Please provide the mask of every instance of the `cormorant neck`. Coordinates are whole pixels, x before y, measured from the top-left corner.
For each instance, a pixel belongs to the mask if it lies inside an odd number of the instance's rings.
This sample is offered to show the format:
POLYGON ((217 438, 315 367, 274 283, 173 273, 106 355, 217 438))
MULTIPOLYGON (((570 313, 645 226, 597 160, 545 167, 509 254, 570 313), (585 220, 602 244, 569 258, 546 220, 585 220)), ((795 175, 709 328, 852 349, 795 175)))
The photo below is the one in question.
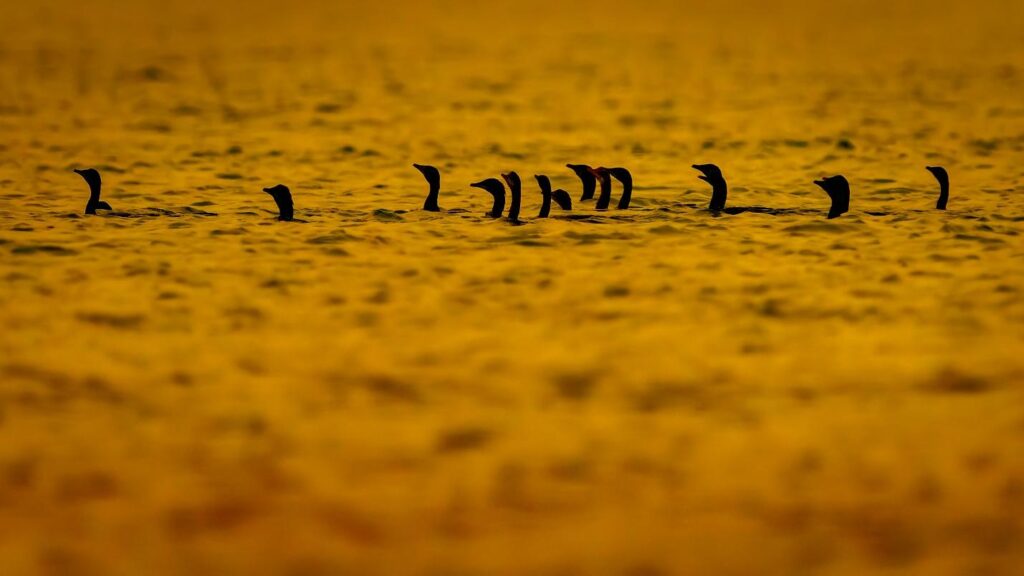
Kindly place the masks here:
POLYGON ((603 210, 607 209, 610 203, 611 191, 611 178, 609 173, 605 172, 600 175, 601 192, 594 209, 603 210))
POLYGON ((715 211, 720 211, 724 209, 727 201, 727 184, 723 177, 722 179, 715 179, 712 183, 712 197, 709 205, 709 209, 715 211))
POLYGON ((552 195, 549 189, 547 190, 542 189, 542 206, 538 215, 539 218, 547 218, 549 215, 551 205, 552 195))
POLYGON ((632 188, 633 186, 631 177, 625 177, 623 181, 623 189, 617 209, 628 209, 630 203, 632 188))
POLYGON ((438 204, 439 191, 440 187, 440 182, 436 180, 431 180, 429 183, 429 192, 424 204, 423 210, 428 211, 440 211, 438 204))
POLYGON ((849 204, 850 194, 848 190, 844 190, 842 191, 837 191, 831 196, 832 202, 828 216, 828 220, 835 218, 849 211, 849 204))
POLYGON ((519 217, 521 202, 521 186, 516 182, 511 185, 511 194, 512 198, 508 215, 508 219, 513 222, 517 222, 519 217))
POLYGON ((580 176, 583 184, 583 193, 580 200, 588 200, 593 199, 596 188, 596 178, 592 175, 588 174, 586 175, 580 176))
POLYGON ((504 210, 505 202, 505 197, 504 190, 500 192, 491 192, 493 199, 492 211, 489 215, 493 218, 500 218, 504 210))
POLYGON ((948 180, 940 180, 940 195, 937 202, 936 208, 940 210, 945 210, 947 205, 949 194, 949 184, 948 180))

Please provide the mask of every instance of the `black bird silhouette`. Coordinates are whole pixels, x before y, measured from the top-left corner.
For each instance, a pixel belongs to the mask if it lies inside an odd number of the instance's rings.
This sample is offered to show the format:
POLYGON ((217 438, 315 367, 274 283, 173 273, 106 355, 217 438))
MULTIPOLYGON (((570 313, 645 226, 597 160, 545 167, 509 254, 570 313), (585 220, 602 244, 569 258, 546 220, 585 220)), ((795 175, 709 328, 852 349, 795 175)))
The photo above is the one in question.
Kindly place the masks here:
POLYGON ((438 200, 440 188, 440 173, 436 167, 428 165, 413 164, 414 167, 422 173, 429 185, 429 192, 423 207, 423 211, 439 212, 438 200))
POLYGON ((610 174, 607 168, 601 167, 596 168, 592 168, 591 172, 596 179, 600 182, 601 192, 596 202, 595 207, 596 210, 607 210, 610 203, 611 195, 611 181, 610 174))
POLYGON ((608 168, 608 173, 622 184, 622 193, 617 208, 621 210, 628 209, 631 200, 631 196, 633 185, 632 177, 629 171, 624 168, 608 168))
POLYGON ((275 201, 279 209, 279 215, 278 220, 283 221, 293 221, 293 205, 291 193, 288 187, 280 184, 273 187, 262 189, 267 193, 271 195, 275 201))
POLYGON ((572 211, 572 200, 568 193, 562 189, 552 191, 549 178, 545 175, 535 175, 542 194, 542 206, 537 218, 548 218, 552 199, 564 210, 572 211))
POLYGON ((519 217, 521 202, 521 180, 519 176, 515 171, 501 174, 503 178, 508 185, 511 195, 511 202, 509 207, 508 218, 509 222, 516 224, 520 224, 519 217))
POLYGON ((708 210, 715 211, 721 211, 725 209, 728 187, 723 175, 719 167, 713 164, 696 164, 691 167, 703 173, 698 178, 707 182, 712 186, 712 195, 708 210))
POLYGON ((814 183, 823 189, 829 196, 831 200, 831 206, 828 215, 828 219, 833 219, 849 211, 850 191, 849 183, 845 177, 841 175, 837 175, 819 180, 815 180, 814 183))
POLYGON ((489 178, 482 181, 471 184, 470 186, 485 190, 491 194, 493 198, 493 205, 491 211, 486 214, 492 218, 500 218, 504 210, 505 202, 505 188, 501 181, 494 178, 489 178))
POLYGON ((98 171, 94 169, 73 170, 82 177, 90 187, 90 197, 87 203, 85 214, 90 215, 96 214, 96 209, 112 210, 111 206, 107 203, 100 200, 101 188, 102 183, 100 175, 98 171))
POLYGON ((946 210, 949 194, 949 187, 950 185, 947 171, 943 167, 935 166, 927 166, 926 169, 931 172, 939 183, 940 187, 940 195, 936 205, 936 209, 941 210, 946 210))
POLYGON ((581 180, 583 187, 583 192, 580 201, 584 201, 593 199, 596 187, 596 179, 590 166, 579 164, 567 164, 566 166, 572 170, 581 180))

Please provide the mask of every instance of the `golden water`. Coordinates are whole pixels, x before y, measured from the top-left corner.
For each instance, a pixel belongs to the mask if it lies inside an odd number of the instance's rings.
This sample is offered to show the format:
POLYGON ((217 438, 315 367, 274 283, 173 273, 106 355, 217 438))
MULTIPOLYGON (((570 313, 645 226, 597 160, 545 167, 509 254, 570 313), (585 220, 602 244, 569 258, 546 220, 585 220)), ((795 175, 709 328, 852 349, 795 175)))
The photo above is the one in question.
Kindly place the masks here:
POLYGON ((1024 6, 1014 1, 938 2, 485 2, 135 2, 55 0, 4 6, 0 27, 0 568, 2 574, 866 574, 1015 574, 1024 562, 1024 164, 1024 6), (628 166, 635 177, 634 208, 582 221, 533 219, 540 202, 532 175, 545 174, 578 199, 579 185, 564 163, 628 166), (516 169, 525 180, 524 227, 487 219, 488 196, 468 183, 516 169), (702 209, 710 193, 690 164, 720 164, 731 186, 730 205, 787 208, 791 212, 714 217, 702 209), (813 179, 844 173, 854 189, 851 213, 826 222, 827 199, 813 179), (116 215, 82 217, 88 189, 72 168, 97 167, 116 215), (426 186, 412 162, 435 164, 443 171, 441 206, 467 213, 420 213, 426 186), (260 189, 280 182, 291 186, 300 223, 277 223, 272 200, 260 189), (954 183, 948 212, 933 211, 938 186, 924 165, 946 165, 954 183))

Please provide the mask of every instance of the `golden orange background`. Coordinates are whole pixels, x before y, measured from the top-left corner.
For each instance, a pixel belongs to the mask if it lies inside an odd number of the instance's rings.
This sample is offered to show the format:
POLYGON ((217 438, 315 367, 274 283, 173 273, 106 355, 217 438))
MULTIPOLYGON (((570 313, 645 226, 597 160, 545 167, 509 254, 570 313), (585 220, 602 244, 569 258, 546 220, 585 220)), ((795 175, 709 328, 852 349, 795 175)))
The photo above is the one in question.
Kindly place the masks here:
POLYGON ((1024 241, 1024 5, 1017 1, 417 2, 130 2, 5 2, 0 25, 0 574, 27 574, 512 574, 1017 574, 1024 562, 1024 241), (568 162, 628 166, 636 182, 633 209, 585 221, 537 220, 536 173, 579 196, 568 162), (468 183, 516 169, 525 181, 524 227, 482 217, 490 201, 468 183), (710 194, 690 164, 718 163, 731 184, 730 205, 792 208, 793 213, 713 216, 702 210, 710 194), (845 173, 854 189, 851 213, 826 222, 827 199, 811 180, 845 173), (114 215, 82 217, 88 189, 72 168, 99 168, 114 215), (442 169, 441 206, 468 213, 421 213, 426 186, 413 161, 442 169), (289 184, 301 223, 279 223, 263 186, 289 184), (937 185, 924 165, 946 165, 954 183, 948 212, 933 211, 937 185))

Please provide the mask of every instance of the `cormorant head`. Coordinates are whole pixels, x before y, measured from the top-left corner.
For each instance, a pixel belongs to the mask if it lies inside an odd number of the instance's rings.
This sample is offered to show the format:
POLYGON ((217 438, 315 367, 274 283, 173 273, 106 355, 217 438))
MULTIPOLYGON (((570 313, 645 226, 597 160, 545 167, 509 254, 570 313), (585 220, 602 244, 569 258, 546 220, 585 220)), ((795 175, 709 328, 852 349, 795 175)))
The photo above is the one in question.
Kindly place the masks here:
POLYGON ((592 170, 590 166, 579 164, 565 164, 569 169, 573 170, 576 175, 581 178, 585 178, 592 175, 592 170))
POLYGON ((508 185, 511 190, 517 190, 521 189, 521 181, 519 176, 516 172, 512 171, 512 172, 502 174, 502 177, 508 185))
POLYGON ((630 172, 624 168, 617 167, 607 169, 608 173, 617 180, 624 185, 628 184, 632 185, 632 178, 630 172))
POLYGON ((489 178, 482 181, 470 184, 470 186, 485 190, 495 197, 504 196, 505 192, 504 186, 501 181, 494 178, 489 178))
POLYGON ((568 193, 564 189, 559 189, 552 192, 552 198, 563 210, 572 210, 572 200, 568 193))
POLYGON ((427 181, 432 184, 440 182, 440 174, 437 168, 429 165, 413 164, 416 169, 420 171, 427 181))
POLYGON ((263 191, 269 194, 276 199, 286 198, 290 198, 290 191, 288 187, 280 184, 269 188, 264 188, 263 191))
POLYGON ((849 184, 845 177, 841 175, 837 175, 813 181, 814 183, 823 189, 832 199, 840 198, 844 196, 849 197, 849 184))
POLYGON ((75 169, 74 171, 82 177, 92 189, 98 190, 101 185, 101 178, 99 172, 94 169, 75 169))
POLYGON ((702 173, 698 178, 710 184, 714 187, 720 184, 725 184, 725 179, 719 167, 713 164, 700 164, 691 166, 702 173))
POLYGON ((948 185, 949 181, 947 172, 944 167, 934 166, 926 166, 926 169, 933 174, 940 184, 944 184, 948 185))
POLYGON ((535 175, 535 179, 536 179, 541 190, 542 194, 547 195, 551 193, 551 186, 549 178, 545 175, 535 175))

